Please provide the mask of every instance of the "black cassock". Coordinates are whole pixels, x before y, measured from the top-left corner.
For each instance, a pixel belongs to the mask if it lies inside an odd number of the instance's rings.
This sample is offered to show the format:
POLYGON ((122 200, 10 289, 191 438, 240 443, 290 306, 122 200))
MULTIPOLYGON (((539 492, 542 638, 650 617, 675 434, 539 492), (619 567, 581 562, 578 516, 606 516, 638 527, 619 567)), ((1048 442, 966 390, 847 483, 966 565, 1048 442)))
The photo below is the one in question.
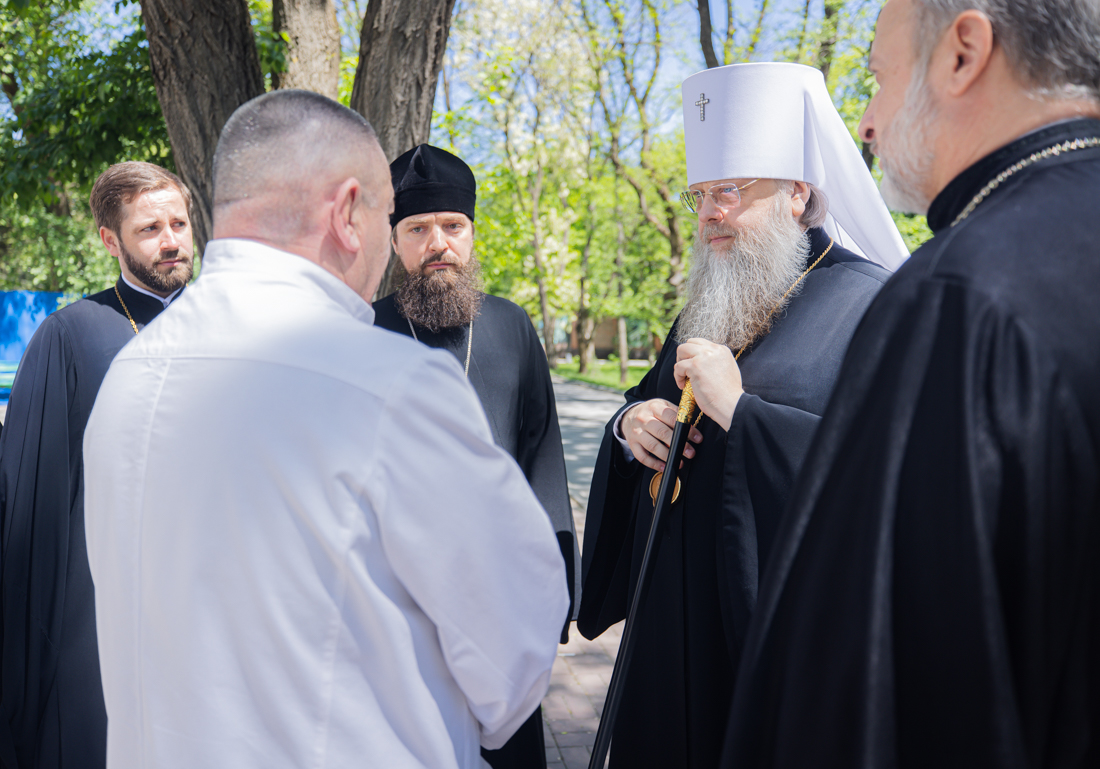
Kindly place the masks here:
MULTIPOLYGON (((468 378, 484 409, 496 444, 509 453, 516 461, 551 520, 565 560, 571 599, 579 582, 579 560, 554 393, 545 352, 526 312, 511 301, 485 294, 479 314, 474 321, 468 378)), ((545 752, 540 707, 501 750, 482 752, 494 769, 525 769, 545 766, 545 752)), ((464 367, 467 356, 468 326, 435 333, 416 325, 416 338, 429 346, 451 351, 464 367)), ((397 311, 393 294, 373 304, 376 326, 412 337, 408 320, 397 311)), ((568 621, 560 639, 567 642, 568 621)))
POLYGON ((856 335, 774 551, 744 657, 722 766, 744 769, 759 767, 861 769, 875 767, 1100 767, 1100 254, 1097 203, 1100 198, 1100 149, 1084 149, 1045 159, 1011 176, 956 227, 951 223, 989 181, 1019 161, 1061 142, 1100 137, 1100 121, 1080 120, 1051 126, 1004 147, 961 173, 934 200, 928 218, 935 235, 902 267, 878 297, 856 335))
MULTIPOLYGON (((92 583, 86 553, 83 507, 82 439, 85 427, 104 375, 116 354, 135 334, 112 288, 71 304, 47 317, 30 341, 17 372, 0 441, 0 712, 0 763, 3 767, 94 769, 105 765, 107 720, 101 686, 92 583)), ((163 309, 161 301, 135 291, 119 279, 116 286, 140 329, 163 309)))
MULTIPOLYGON (((703 439, 694 458, 684 464, 681 495, 665 520, 650 593, 638 616, 638 638, 611 747, 611 766, 625 769, 695 767, 712 769, 719 759, 738 659, 757 595, 758 578, 791 487, 832 389, 845 351, 858 322, 890 273, 836 245, 808 275, 784 312, 774 319, 771 332, 743 354, 739 362, 745 394, 739 401, 728 434, 705 416, 699 424, 703 439)), ((653 511, 648 488, 654 472, 627 458, 611 430, 622 409, 608 425, 595 469, 586 522, 583 593, 577 626, 590 639, 625 617, 638 572, 653 511)), ((673 376, 677 345, 674 325, 655 365, 638 386, 626 393, 627 406, 657 397, 678 404, 680 395, 673 376)), ((810 264, 825 251, 831 239, 821 229, 812 229, 810 264)))

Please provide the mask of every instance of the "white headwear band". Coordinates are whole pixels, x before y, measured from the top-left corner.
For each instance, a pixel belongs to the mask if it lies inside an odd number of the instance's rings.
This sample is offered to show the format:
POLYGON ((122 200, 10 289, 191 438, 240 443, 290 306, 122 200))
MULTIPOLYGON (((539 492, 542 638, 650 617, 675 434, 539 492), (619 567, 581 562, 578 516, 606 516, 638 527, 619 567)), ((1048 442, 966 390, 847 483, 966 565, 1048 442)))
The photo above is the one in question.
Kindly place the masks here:
POLYGON ((820 71, 804 65, 784 63, 748 63, 710 69, 691 75, 682 85, 688 184, 757 177, 808 182, 821 190, 828 200, 829 214, 823 227, 839 244, 893 271, 910 255, 849 132, 831 100, 820 71))

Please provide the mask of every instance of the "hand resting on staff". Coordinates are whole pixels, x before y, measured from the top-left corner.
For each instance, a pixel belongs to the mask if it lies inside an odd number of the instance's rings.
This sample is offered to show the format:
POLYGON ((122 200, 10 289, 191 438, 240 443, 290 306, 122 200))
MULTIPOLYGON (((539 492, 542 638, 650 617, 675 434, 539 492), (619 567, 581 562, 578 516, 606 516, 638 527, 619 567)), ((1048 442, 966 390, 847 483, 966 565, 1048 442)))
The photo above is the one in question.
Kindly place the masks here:
POLYGON ((698 408, 725 430, 729 430, 735 408, 743 392, 740 370, 730 348, 699 338, 690 338, 677 347, 677 362, 674 368, 674 375, 678 386, 683 387, 686 381, 690 379, 698 408))
MULTIPOLYGON (((621 432, 635 458, 645 466, 663 472, 667 460, 677 413, 677 406, 663 399, 653 399, 635 405, 625 412, 620 422, 621 432)), ((684 452, 684 457, 690 459, 695 455, 695 449, 692 443, 701 443, 702 433, 692 426, 684 452)))

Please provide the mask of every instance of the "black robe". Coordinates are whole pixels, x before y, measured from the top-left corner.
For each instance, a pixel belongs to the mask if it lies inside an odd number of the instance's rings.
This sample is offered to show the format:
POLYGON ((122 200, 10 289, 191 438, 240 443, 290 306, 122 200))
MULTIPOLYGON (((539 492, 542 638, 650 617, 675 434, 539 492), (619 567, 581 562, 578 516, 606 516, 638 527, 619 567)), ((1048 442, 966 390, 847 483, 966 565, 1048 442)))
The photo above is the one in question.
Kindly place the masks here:
MULTIPOLYGON (((652 587, 639 613, 638 638, 611 747, 611 766, 625 769, 695 767, 712 769, 718 761, 743 638, 756 601, 758 578, 793 482, 829 397, 845 351, 859 320, 890 273, 836 245, 808 275, 784 312, 774 319, 771 332, 743 354, 739 362, 745 392, 736 408, 728 433, 706 417, 698 424, 704 438, 694 458, 684 464, 680 499, 670 510, 656 556, 652 587)), ((653 511, 648 489, 654 471, 627 459, 612 431, 617 415, 608 425, 595 469, 586 522, 583 593, 577 628, 592 639, 625 616, 637 577, 653 511)), ((678 404, 680 395, 673 374, 677 348, 674 325, 655 365, 638 386, 626 393, 627 406, 656 397, 678 404)), ((818 228, 810 231, 813 262, 829 246, 829 236, 818 228)))
POLYGON ((1100 767, 1100 293, 1097 201, 1100 197, 1100 149, 1079 150, 1041 161, 1009 177, 957 227, 950 224, 990 179, 1031 154, 1068 140, 1100 137, 1100 121, 1079 120, 1045 128, 996 151, 957 176, 933 202, 928 221, 936 235, 904 265, 877 298, 858 331, 780 533, 745 652, 731 717, 723 767, 967 767, 1100 767))
MULTIPOLYGON (((17 372, 0 441, 0 714, 0 767, 94 769, 105 765, 107 720, 101 686, 95 622, 93 586, 86 554, 83 508, 82 439, 102 379, 115 355, 135 334, 112 288, 71 304, 47 317, 30 341, 17 372)), ((120 279, 115 283, 139 329, 160 313, 164 305, 158 300, 133 290, 120 279)))
MULTIPOLYGON (((574 598, 579 581, 579 557, 553 388, 544 349, 524 309, 505 299, 485 294, 479 314, 474 320, 469 379, 484 409, 496 444, 509 453, 516 461, 551 520, 561 548, 569 580, 570 612, 560 641, 567 642, 569 618, 573 617, 574 598)), ((494 769, 515 769, 546 766, 540 707, 501 750, 482 752, 494 769)), ((428 346, 449 350, 464 367, 467 355, 468 326, 435 333, 416 325, 416 337, 428 346)), ((412 337, 408 320, 397 311, 393 294, 374 303, 375 326, 412 337)))

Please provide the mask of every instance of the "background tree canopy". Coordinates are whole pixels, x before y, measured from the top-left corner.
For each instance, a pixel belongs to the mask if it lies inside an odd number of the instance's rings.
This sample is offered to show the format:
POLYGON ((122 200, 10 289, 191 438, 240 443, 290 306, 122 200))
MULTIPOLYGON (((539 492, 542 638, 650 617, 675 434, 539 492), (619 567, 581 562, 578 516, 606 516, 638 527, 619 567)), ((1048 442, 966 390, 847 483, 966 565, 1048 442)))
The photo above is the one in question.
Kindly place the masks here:
MULTIPOLYGON (((0 288, 90 292, 109 286, 118 270, 98 241, 86 202, 91 183, 108 164, 126 159, 150 160, 177 171, 207 201, 211 144, 226 116, 253 92, 274 87, 307 87, 336 96, 374 121, 391 157, 428 138, 464 156, 479 176, 477 247, 488 291, 511 298, 528 309, 553 353, 570 330, 577 334, 585 367, 599 322, 615 319, 617 355, 644 354, 664 335, 681 302, 695 222, 676 199, 685 183, 679 84, 686 75, 710 65, 763 60, 796 61, 822 69, 837 107, 853 132, 875 85, 864 65, 881 0, 489 0, 273 0, 56 0, 0 0, 0 208, 0 288), (222 42, 226 59, 220 64, 194 52, 186 35, 201 33, 222 42), (195 99, 204 77, 220 78, 225 96, 195 99), (180 32, 170 16, 185 12, 209 27, 180 32), (409 115, 390 115, 397 93, 416 106, 409 115), (242 23, 249 37, 232 37, 242 23), (209 113, 194 115, 193 102, 209 113)), ((930 236, 922 217, 895 217, 911 248, 930 236)), ((197 241, 204 244, 207 227, 199 225, 197 241)))

